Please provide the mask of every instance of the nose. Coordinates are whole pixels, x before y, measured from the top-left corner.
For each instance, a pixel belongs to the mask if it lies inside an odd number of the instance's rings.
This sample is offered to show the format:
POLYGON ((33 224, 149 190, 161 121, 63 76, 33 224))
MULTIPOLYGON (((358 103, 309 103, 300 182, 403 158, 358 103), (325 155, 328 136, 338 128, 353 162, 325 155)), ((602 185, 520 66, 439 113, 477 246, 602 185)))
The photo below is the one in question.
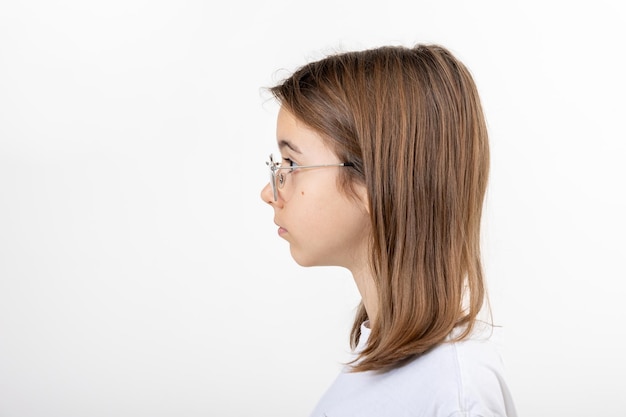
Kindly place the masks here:
POLYGON ((274 202, 273 193, 272 188, 269 182, 268 182, 262 190, 260 196, 263 201, 269 204, 275 203, 274 202))

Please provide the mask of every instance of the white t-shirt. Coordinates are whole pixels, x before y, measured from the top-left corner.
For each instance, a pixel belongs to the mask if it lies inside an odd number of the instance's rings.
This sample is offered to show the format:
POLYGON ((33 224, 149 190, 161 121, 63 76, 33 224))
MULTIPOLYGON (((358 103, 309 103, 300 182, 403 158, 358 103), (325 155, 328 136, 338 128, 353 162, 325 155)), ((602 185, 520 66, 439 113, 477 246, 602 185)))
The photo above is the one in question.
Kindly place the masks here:
MULTIPOLYGON (((370 371, 354 373, 345 368, 322 397, 310 417, 499 417, 517 417, 516 411, 508 388, 503 375, 503 364, 489 330, 476 331, 472 337, 461 342, 445 343, 399 367, 383 373, 370 371)), ((371 330, 364 323, 361 327, 361 337, 356 352, 364 349, 371 330)))

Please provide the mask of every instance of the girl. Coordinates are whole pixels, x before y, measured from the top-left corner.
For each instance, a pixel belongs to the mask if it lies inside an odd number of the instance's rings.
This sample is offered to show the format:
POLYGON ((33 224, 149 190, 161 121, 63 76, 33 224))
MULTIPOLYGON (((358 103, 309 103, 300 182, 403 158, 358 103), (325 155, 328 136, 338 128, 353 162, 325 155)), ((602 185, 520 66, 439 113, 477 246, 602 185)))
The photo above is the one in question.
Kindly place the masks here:
POLYGON ((351 272, 362 298, 351 333, 351 344, 355 355, 318 403, 311 417, 428 416, 516 416, 515 409, 504 378, 501 361, 490 339, 492 328, 478 317, 487 302, 479 249, 480 223, 489 165, 488 134, 478 94, 469 70, 446 49, 436 45, 418 45, 412 48, 394 46, 337 54, 305 65, 271 91, 281 105, 277 121, 277 139, 281 157, 269 156, 270 181, 260 195, 273 209, 279 235, 289 243, 292 256, 301 266, 342 266, 351 272))

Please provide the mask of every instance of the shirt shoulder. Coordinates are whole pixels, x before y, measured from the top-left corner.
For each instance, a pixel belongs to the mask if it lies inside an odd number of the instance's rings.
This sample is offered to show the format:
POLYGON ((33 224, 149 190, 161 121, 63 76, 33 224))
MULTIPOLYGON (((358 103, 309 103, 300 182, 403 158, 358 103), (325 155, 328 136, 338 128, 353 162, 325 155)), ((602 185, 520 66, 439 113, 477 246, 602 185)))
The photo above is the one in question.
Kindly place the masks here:
POLYGON ((350 373, 345 371, 340 374, 320 401, 312 416, 342 417, 352 416, 367 417, 371 416, 410 417, 416 416, 443 417, 470 416, 516 417, 515 411, 509 391, 505 381, 502 361, 495 345, 488 337, 474 337, 460 342, 446 342, 424 354, 411 360, 399 367, 383 373, 371 372, 350 373))

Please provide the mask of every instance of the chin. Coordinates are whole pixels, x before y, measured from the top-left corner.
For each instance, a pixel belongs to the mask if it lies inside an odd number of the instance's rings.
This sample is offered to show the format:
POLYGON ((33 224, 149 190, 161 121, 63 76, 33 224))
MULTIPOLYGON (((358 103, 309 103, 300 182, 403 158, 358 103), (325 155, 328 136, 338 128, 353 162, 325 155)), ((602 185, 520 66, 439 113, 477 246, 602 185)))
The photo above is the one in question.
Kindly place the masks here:
POLYGON ((307 267, 318 266, 318 264, 307 259, 293 256, 292 257, 297 264, 303 267, 307 267))
POLYGON ((303 267, 321 266, 318 262, 315 262, 314 258, 304 256, 300 253, 298 253, 292 249, 290 251, 292 257, 297 264, 303 267))
POLYGON ((295 262, 299 265, 303 267, 311 267, 334 266, 342 266, 336 262, 331 262, 327 259, 328 260, 321 259, 314 257, 308 256, 304 256, 291 250, 291 255, 295 262))

